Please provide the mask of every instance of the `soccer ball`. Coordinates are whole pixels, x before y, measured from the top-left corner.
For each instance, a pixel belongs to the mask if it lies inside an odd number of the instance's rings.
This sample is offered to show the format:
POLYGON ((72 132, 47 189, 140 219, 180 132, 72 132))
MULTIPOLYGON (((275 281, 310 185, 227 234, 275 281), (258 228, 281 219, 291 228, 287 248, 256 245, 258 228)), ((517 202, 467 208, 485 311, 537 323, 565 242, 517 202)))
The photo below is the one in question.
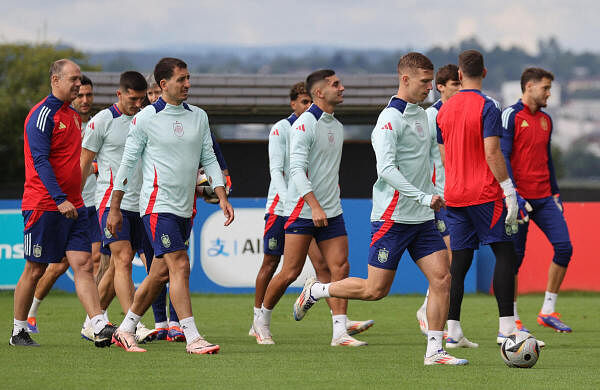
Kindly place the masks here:
POLYGON ((500 351, 503 361, 510 367, 529 368, 535 365, 539 357, 540 350, 538 346, 537 341, 534 336, 526 332, 519 331, 506 337, 501 346, 500 351))

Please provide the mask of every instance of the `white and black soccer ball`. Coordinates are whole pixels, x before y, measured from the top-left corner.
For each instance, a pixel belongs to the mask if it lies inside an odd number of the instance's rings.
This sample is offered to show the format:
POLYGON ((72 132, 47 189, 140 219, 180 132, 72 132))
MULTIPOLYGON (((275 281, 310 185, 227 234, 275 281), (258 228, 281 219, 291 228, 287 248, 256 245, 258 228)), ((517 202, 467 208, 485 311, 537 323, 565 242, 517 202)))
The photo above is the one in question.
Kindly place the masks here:
POLYGON ((506 337, 501 346, 500 351, 503 361, 510 367, 529 368, 535 365, 539 357, 540 351, 536 340, 534 336, 526 332, 519 331, 506 337))

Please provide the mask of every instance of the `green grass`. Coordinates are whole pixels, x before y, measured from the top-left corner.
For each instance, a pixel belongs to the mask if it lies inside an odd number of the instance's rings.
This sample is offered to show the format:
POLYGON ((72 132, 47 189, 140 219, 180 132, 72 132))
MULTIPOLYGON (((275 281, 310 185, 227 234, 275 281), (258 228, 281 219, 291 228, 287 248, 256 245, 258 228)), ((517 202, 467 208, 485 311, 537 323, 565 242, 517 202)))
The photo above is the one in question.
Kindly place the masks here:
MULTIPOLYGON (((151 388, 174 389, 184 386, 192 388, 301 388, 308 389, 395 388, 495 389, 600 388, 598 369, 600 358, 597 326, 600 322, 600 293, 562 293, 558 302, 563 318, 575 331, 570 334, 559 334, 537 325, 534 319, 543 298, 540 294, 520 296, 519 309, 525 325, 547 344, 533 369, 510 369, 502 361, 495 340, 498 324, 495 299, 487 295, 467 295, 463 303, 463 328, 467 336, 481 345, 478 349, 451 351, 457 356, 470 359, 467 367, 422 366, 426 341, 419 331, 414 313, 423 300, 421 296, 390 296, 379 302, 351 302, 349 306, 350 319, 375 319, 375 326, 357 338, 370 342, 368 347, 354 349, 329 346, 331 335, 331 318, 325 302, 319 302, 301 323, 292 320, 291 309, 295 295, 286 295, 274 311, 272 325, 276 346, 263 346, 247 335, 251 322, 253 298, 248 295, 193 295, 193 304, 198 327, 208 340, 221 345, 221 352, 215 356, 186 355, 184 344, 163 341, 146 344, 147 354, 126 353, 117 347, 99 349, 78 337, 84 313, 75 295, 51 292, 39 310, 38 324, 42 332, 34 337, 43 347, 39 348, 16 348, 8 346, 13 300, 11 292, 1 292, 0 309, 5 326, 5 341, 0 346, 0 363, 3 373, 0 387, 10 389, 132 388, 141 389, 151 388)), ((108 311, 112 321, 119 321, 122 315, 115 302, 108 311)), ((150 313, 143 318, 148 327, 154 324, 150 313)))

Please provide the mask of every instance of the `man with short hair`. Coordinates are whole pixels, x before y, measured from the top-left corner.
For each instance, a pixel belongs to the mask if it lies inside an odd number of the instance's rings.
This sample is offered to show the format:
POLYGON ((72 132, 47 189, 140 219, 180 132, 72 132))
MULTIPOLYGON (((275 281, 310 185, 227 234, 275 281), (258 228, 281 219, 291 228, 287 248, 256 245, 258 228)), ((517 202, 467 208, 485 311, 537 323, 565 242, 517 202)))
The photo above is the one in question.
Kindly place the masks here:
POLYGON ((96 347, 109 347, 115 327, 107 323, 101 311, 98 293, 92 272, 91 247, 88 216, 81 195, 81 185, 82 177, 79 162, 81 151, 81 117, 69 104, 77 97, 81 84, 81 72, 78 65, 65 58, 53 63, 50 69, 50 78, 52 93, 31 109, 25 121, 24 131, 25 181, 22 205, 24 220, 24 247, 25 267, 14 292, 14 324, 10 345, 21 346, 39 346, 27 333, 27 315, 32 302, 36 286, 49 263, 60 261, 65 255, 73 271, 76 289, 80 300, 91 320, 96 347))
POLYGON ((192 312, 189 285, 190 264, 187 252, 190 233, 198 166, 203 166, 220 201, 220 206, 226 218, 225 227, 234 220, 233 209, 227 199, 222 173, 214 153, 207 116, 202 109, 185 103, 190 89, 190 75, 185 62, 176 58, 163 58, 156 64, 154 76, 162 91, 161 97, 153 104, 146 107, 133 118, 119 169, 114 182, 114 188, 106 225, 109 232, 118 238, 123 224, 120 206, 130 184, 129 180, 139 159, 143 173, 143 179, 139 205, 146 233, 154 251, 154 259, 149 273, 137 290, 132 304, 113 338, 115 344, 130 352, 146 352, 137 346, 134 334, 138 322, 168 280, 170 285, 170 294, 187 341, 186 352, 196 354, 208 354, 217 353, 220 347, 206 341, 198 332, 192 312))
MULTIPOLYGON (((541 109, 547 104, 554 75, 549 71, 539 68, 526 68, 522 74, 521 79, 522 98, 515 104, 504 110, 502 115, 503 135, 501 141, 501 147, 505 157, 508 171, 518 192, 531 207, 528 211, 531 218, 545 234, 554 248, 554 256, 548 271, 548 278, 544 301, 537 318, 538 324, 552 328, 558 332, 570 333, 572 329, 560 320, 560 314, 556 312, 555 307, 558 293, 572 255, 573 249, 564 215, 551 154, 551 138, 553 127, 551 117, 541 109)), ((515 272, 515 289, 514 314, 519 328, 525 330, 518 316, 516 299, 517 295, 517 273, 524 257, 529 223, 527 221, 513 238, 517 255, 517 266, 515 272)))
MULTIPOLYGON (((131 305, 135 289, 132 278, 132 262, 136 252, 141 246, 143 227, 139 213, 139 194, 141 186, 141 170, 138 165, 129 179, 128 190, 123 199, 121 212, 124 220, 123 229, 116 238, 106 228, 106 219, 109 212, 109 206, 114 184, 114 178, 119 167, 132 118, 140 109, 146 94, 147 84, 143 75, 135 71, 128 71, 120 74, 119 87, 116 93, 118 101, 94 116, 88 123, 82 143, 81 165, 84 172, 88 172, 95 157, 98 164, 98 175, 96 197, 98 208, 98 218, 103 233, 102 244, 110 249, 110 266, 115 270, 105 273, 104 278, 113 278, 113 283, 102 283, 99 293, 105 311, 115 293, 125 313, 131 305)), ((139 342, 156 333, 146 328, 140 323, 137 331, 139 342)), ((84 329, 82 335, 87 336, 84 329)))
MULTIPOLYGON (((314 103, 295 121, 290 133, 290 177, 286 197, 285 214, 289 216, 284 226, 285 232, 284 261, 281 271, 269 282, 263 302, 262 309, 253 326, 257 339, 271 339, 270 326, 272 311, 289 285, 296 280, 302 271, 311 242, 314 238, 325 259, 333 282, 347 277, 349 271, 347 234, 342 213, 339 185, 339 168, 343 144, 343 126, 333 115, 335 107, 343 101, 344 86, 333 70, 323 69, 311 73, 306 79, 306 88, 314 103)), ((333 325, 332 346, 363 346, 368 344, 348 335, 347 326, 347 299, 330 299, 328 302, 331 309, 333 325)))
MULTIPOLYGON (((436 121, 438 112, 441 107, 448 99, 459 91, 460 87, 460 82, 458 78, 458 67, 454 64, 447 64, 438 69, 435 78, 435 84, 436 88, 440 93, 440 98, 425 110, 427 114, 430 134, 437 146, 437 128, 436 121)), ((432 152, 432 176, 433 183, 443 191, 445 179, 444 168, 438 148, 436 147, 432 152)), ((448 250, 449 260, 451 262, 450 236, 448 228, 447 215, 445 207, 439 210, 434 212, 436 226, 442 236, 448 250)), ((427 335, 428 327, 426 312, 429 290, 428 288, 426 296, 422 305, 418 310, 416 314, 422 334, 427 335)))
POLYGON ((472 347, 471 343, 465 338, 460 323, 460 312, 464 289, 464 279, 472 261, 474 251, 481 244, 489 244, 496 257, 493 285, 499 312, 499 335, 506 336, 517 331, 513 312, 514 272, 516 256, 511 236, 519 231, 517 217, 519 209, 516 192, 508 174, 500 146, 500 138, 502 134, 500 109, 493 101, 481 92, 482 83, 487 73, 481 53, 475 50, 465 50, 459 56, 459 78, 461 82, 461 90, 447 101, 439 111, 437 121, 440 152, 445 168, 445 194, 452 249, 450 305, 448 317, 448 335, 445 348, 472 347))
MULTIPOLYGON (((44 274, 38 282, 31 307, 28 314, 28 325, 30 333, 39 333, 37 322, 37 313, 40 305, 58 278, 65 273, 69 266, 68 260, 64 257, 60 263, 52 263, 48 265, 44 274)), ((96 275, 100 261, 100 247, 101 237, 99 224, 97 222, 95 203, 96 175, 91 169, 87 178, 82 193, 82 197, 87 210, 90 227, 90 236, 92 247, 93 274, 96 275)), ((93 101, 93 83, 86 75, 82 75, 81 80, 81 85, 77 97, 72 103, 73 108, 79 113, 82 121, 82 135, 86 125, 90 118, 93 101)), ((93 341, 93 334, 91 334, 91 341, 93 341)))
MULTIPOLYGON (((284 226, 287 219, 285 215, 285 205, 289 176, 289 141, 291 128, 296 119, 309 107, 312 101, 308 93, 304 82, 300 82, 293 85, 290 91, 290 105, 293 111, 291 115, 274 124, 269 134, 268 150, 271 181, 269 188, 266 207, 265 224, 263 241, 264 255, 263 262, 256 277, 253 325, 249 331, 249 335, 256 337, 258 344, 274 344, 272 337, 261 337, 261 334, 254 331, 254 322, 261 313, 263 301, 267 287, 277 268, 284 251, 285 239, 285 231, 284 226)), ((313 237, 308 250, 308 255, 320 280, 330 280, 329 270, 316 242, 313 237)), ((348 321, 346 325, 349 335, 360 333, 373 325, 373 321, 348 321)))
POLYGON ((433 63, 421 53, 411 52, 401 57, 398 64, 399 85, 397 95, 392 97, 387 106, 381 113, 373 130, 371 138, 376 157, 378 178, 373 187, 373 207, 371 215, 371 244, 369 250, 367 279, 352 277, 332 283, 324 283, 309 279, 294 305, 294 317, 299 321, 318 299, 330 297, 344 297, 363 300, 378 300, 387 295, 392 285, 399 262, 404 252, 408 250, 410 255, 429 281, 430 289, 427 312, 430 327, 427 334, 427 344, 424 365, 466 365, 469 361, 451 356, 442 347, 444 326, 448 306, 450 281, 447 249, 434 223, 434 212, 446 206, 440 190, 434 186, 431 179, 431 160, 437 145, 429 134, 426 113, 419 105, 429 94, 433 77, 433 63))

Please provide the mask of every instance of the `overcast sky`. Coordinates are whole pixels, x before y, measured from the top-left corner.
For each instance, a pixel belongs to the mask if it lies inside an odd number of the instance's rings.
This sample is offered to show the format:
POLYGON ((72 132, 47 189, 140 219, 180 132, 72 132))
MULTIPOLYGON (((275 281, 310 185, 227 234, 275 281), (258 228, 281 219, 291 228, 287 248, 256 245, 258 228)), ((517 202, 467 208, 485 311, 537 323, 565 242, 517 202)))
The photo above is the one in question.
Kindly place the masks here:
POLYGON ((428 48, 434 45, 451 46, 466 37, 474 36, 488 48, 496 43, 505 47, 516 44, 534 52, 538 39, 556 35, 562 47, 578 51, 589 50, 600 52, 599 26, 600 2, 591 0, 573 1, 546 0, 538 1, 519 0, 391 1, 376 0, 366 1, 305 1, 273 0, 257 1, 107 0, 87 1, 49 0, 0 0, 0 42, 13 42, 17 41, 38 42, 44 38, 48 41, 69 44, 84 51, 97 51, 111 49, 137 49, 194 44, 259 46, 294 44, 313 44, 352 48, 428 48))

